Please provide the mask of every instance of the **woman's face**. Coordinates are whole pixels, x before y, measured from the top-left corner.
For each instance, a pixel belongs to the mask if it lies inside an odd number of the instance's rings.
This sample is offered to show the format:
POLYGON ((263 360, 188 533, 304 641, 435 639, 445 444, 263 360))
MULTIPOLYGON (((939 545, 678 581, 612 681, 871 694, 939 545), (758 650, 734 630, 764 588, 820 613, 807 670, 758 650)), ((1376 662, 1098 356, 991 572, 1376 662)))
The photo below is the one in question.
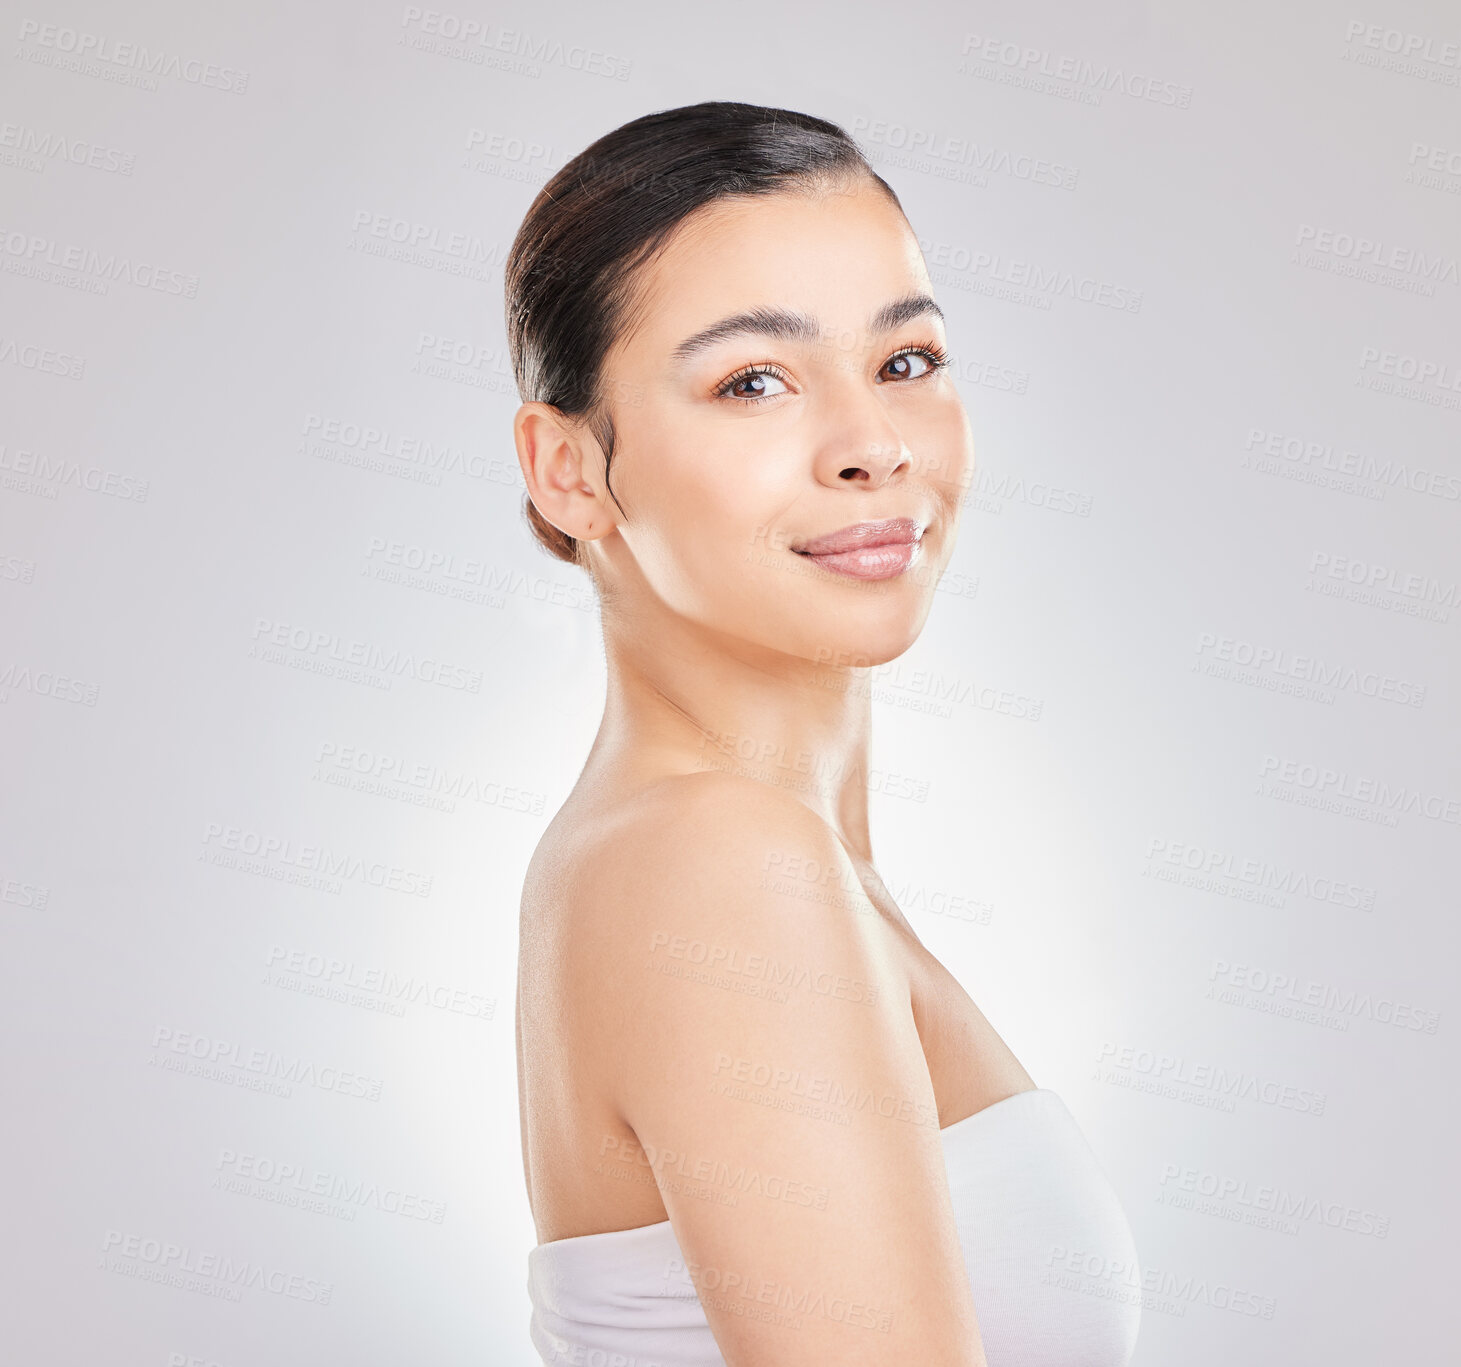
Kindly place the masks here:
POLYGON ((946 338, 918 243, 901 213, 872 182, 861 179, 845 190, 813 195, 797 192, 712 203, 684 223, 638 279, 637 325, 608 353, 603 378, 617 437, 609 478, 625 514, 608 502, 618 530, 591 546, 616 590, 653 595, 670 610, 706 628, 830 667, 880 664, 903 653, 918 636, 955 543, 961 503, 973 472, 972 436, 963 404, 948 371, 937 366, 946 338), (879 550, 802 549, 848 528, 847 542, 885 542, 879 550), (895 519, 894 543, 857 525, 895 519), (759 332, 744 325, 750 313, 762 315, 759 332))

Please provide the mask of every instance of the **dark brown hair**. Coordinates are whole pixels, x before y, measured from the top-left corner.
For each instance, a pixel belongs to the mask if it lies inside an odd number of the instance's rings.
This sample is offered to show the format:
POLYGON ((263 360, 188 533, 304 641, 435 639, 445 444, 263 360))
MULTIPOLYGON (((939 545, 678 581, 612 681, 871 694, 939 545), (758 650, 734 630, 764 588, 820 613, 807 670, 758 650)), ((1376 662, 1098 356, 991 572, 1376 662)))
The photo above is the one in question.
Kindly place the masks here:
MULTIPOLYGON (((837 183, 860 175, 871 179, 898 205, 897 196, 868 163, 853 139, 838 125, 806 114, 736 102, 713 101, 647 114, 602 136, 558 170, 533 199, 505 262, 505 315, 509 351, 521 401, 549 403, 566 416, 585 421, 606 455, 605 480, 615 441, 608 400, 600 388, 604 356, 631 319, 635 274, 688 215, 714 200, 837 183)), ((549 524, 525 496, 524 513, 535 538, 556 558, 587 568, 582 543, 549 524)))

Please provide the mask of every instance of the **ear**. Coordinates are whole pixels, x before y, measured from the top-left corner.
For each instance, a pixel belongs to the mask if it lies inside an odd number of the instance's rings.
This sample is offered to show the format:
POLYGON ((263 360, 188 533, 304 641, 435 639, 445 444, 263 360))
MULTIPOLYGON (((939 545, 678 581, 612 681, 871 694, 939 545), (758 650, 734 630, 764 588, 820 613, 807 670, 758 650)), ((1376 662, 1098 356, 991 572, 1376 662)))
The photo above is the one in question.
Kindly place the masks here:
POLYGON ((581 541, 593 541, 606 534, 615 525, 593 481, 604 460, 587 426, 574 423, 559 410, 542 402, 523 403, 515 416, 513 430, 518 459, 530 499, 545 520, 564 533, 581 541))

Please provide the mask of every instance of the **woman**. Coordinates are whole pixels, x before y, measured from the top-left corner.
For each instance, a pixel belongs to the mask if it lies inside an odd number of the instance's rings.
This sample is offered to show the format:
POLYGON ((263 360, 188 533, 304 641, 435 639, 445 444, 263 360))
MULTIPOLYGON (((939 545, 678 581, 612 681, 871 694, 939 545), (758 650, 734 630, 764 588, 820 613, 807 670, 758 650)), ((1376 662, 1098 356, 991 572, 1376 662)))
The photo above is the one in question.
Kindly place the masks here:
POLYGON ((580 778, 533 855, 522 899, 517 1028, 524 1175, 540 1244, 529 1254, 532 1341, 546 1362, 743 1366, 918 1363, 922 1367, 1120 1367, 1131 1355, 1140 1310, 1126 1289, 1136 1265, 1128 1225, 1096 1159, 1058 1094, 1038 1087, 968 996, 919 941, 874 871, 867 816, 870 703, 865 670, 904 653, 919 635, 952 550, 973 461, 970 424, 947 368, 943 320, 915 237, 892 191, 836 125, 790 111, 720 101, 655 113, 615 129, 562 168, 534 200, 506 262, 507 327, 522 405, 513 424, 532 531, 550 552, 589 571, 600 598, 609 679, 605 713, 580 778))

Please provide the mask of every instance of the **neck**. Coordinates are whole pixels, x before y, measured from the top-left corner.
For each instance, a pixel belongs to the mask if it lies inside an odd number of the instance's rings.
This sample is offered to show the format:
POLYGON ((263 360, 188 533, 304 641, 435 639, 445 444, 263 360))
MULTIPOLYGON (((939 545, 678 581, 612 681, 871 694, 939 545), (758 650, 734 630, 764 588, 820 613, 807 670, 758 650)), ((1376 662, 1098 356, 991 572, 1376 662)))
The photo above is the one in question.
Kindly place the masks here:
POLYGON ((716 632, 661 608, 651 629, 606 610, 603 621, 608 683, 605 711, 584 772, 626 768, 637 774, 687 773, 713 769, 736 773, 791 793, 825 820, 848 849, 872 863, 867 811, 867 768, 871 711, 865 671, 825 666, 716 632))

